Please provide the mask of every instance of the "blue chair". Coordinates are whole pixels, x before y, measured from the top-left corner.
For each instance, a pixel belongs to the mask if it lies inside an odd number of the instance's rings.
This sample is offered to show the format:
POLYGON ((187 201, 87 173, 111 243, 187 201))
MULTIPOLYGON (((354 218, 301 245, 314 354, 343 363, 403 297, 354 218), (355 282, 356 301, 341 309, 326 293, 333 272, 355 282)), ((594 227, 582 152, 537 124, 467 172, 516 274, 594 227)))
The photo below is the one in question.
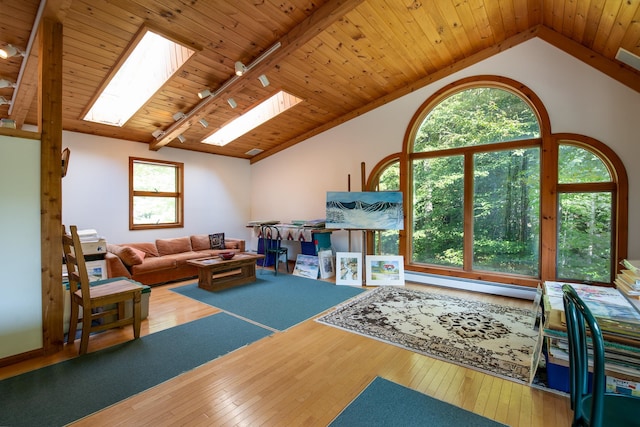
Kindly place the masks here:
POLYGON ((599 325, 590 310, 570 285, 565 284, 562 288, 568 338, 569 342, 570 382, 570 392, 571 404, 574 414, 572 426, 587 426, 591 427, 610 426, 640 426, 640 398, 627 395, 606 392, 604 341, 599 325), (588 344, 590 340, 593 350, 593 368, 592 391, 589 391, 589 357, 588 344), (589 341, 586 326, 588 326, 590 333, 589 341))
POLYGON ((288 248, 280 246, 282 239, 278 228, 270 225, 263 225, 261 228, 261 233, 259 238, 262 243, 262 246, 265 256, 262 261, 262 268, 261 273, 263 272, 266 265, 273 260, 274 264, 275 275, 278 275, 278 268, 281 256, 284 256, 284 262, 286 266, 287 273, 289 272, 288 263, 288 248))

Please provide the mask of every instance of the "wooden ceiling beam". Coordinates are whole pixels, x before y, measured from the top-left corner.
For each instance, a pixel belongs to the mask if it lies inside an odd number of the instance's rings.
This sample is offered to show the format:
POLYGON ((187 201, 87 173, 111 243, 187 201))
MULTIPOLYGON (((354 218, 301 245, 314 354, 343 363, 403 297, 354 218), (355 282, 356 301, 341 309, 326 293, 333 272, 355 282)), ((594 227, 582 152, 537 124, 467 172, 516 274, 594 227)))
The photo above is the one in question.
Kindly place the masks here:
POLYGON ((39 35, 40 21, 42 18, 53 19, 62 23, 73 0, 42 0, 41 6, 33 24, 32 34, 29 45, 27 48, 27 56, 23 59, 24 63, 21 69, 17 84, 16 91, 11 108, 10 118, 16 121, 16 128, 21 129, 37 95, 39 80, 39 52, 37 48, 39 45, 39 35))
POLYGON ((276 63, 291 54, 325 30, 346 14, 361 4, 365 0, 332 0, 326 3, 279 40, 280 46, 273 54, 251 69, 240 78, 233 81, 218 96, 206 98, 198 104, 188 113, 186 118, 178 121, 169 127, 161 137, 149 145, 149 149, 155 151, 168 144, 175 138, 208 114, 211 108, 210 103, 219 97, 229 98, 234 93, 244 89, 252 79, 264 73, 276 63))

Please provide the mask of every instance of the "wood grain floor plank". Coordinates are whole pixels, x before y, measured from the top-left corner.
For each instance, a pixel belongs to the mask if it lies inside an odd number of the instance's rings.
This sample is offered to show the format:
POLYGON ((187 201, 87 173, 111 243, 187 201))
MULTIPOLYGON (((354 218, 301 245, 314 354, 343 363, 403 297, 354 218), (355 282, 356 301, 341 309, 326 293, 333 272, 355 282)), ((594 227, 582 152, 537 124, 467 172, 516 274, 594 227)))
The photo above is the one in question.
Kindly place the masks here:
MULTIPOLYGON (((278 332, 76 422, 73 426, 212 426, 283 426, 323 426, 329 423, 378 375, 479 414, 516 427, 529 426, 569 425, 571 417, 568 398, 539 390, 419 354, 372 339, 308 320, 283 332, 278 332)), ((148 334, 219 312, 214 308, 170 291, 177 284, 154 287, 151 292, 149 318, 143 322, 142 335, 148 334)), ((31 360, 0 369, 0 379, 76 356, 77 343, 55 355, 31 360)), ((123 330, 106 331, 93 338, 89 347, 92 352, 131 338, 123 330)), ((485 301, 527 307, 530 303, 502 297, 474 294, 475 298, 485 301)), ((465 296, 467 292, 428 287, 428 291, 465 296)), ((407 285, 425 290, 424 285, 407 285)))

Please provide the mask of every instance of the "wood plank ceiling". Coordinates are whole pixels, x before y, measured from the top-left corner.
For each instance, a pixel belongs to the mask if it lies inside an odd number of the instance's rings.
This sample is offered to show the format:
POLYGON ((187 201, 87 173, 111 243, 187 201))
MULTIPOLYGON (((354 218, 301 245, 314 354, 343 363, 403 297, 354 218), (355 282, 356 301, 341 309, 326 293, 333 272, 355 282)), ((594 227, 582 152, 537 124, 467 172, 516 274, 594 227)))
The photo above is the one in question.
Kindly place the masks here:
MULTIPOLYGON (((640 0, 240 0, 233 2, 226 0, 59 0, 51 2, 64 26, 63 65, 63 129, 145 143, 155 151, 165 146, 242 158, 257 161, 484 58, 536 36, 540 37, 640 92, 640 72, 614 60, 619 46, 640 56, 640 0), (122 127, 99 125, 81 119, 138 32, 144 24, 197 50, 190 60, 122 127), (282 89, 305 100, 301 104, 223 147, 200 143, 201 139, 282 89), (248 65, 278 41, 282 46, 200 109, 197 93, 207 87, 214 91, 233 77, 236 60, 248 65), (156 140, 151 133, 158 128, 169 131, 171 138, 156 140), (175 123, 172 116, 178 111, 194 114, 187 120, 175 123), (271 83, 264 88, 257 78, 263 73, 271 83), (253 157, 244 153, 255 148, 265 151, 253 157), (233 110, 226 102, 232 96, 239 106, 233 110), (196 122, 201 117, 210 124, 206 129, 196 122), (183 133, 185 142, 172 138, 183 133)), ((0 60, 0 78, 19 81, 18 88, 0 88, 0 94, 13 104, 0 106, 0 117, 15 119, 18 126, 37 123, 37 44, 32 32, 40 4, 38 0, 3 1, 0 10, 0 45, 11 44, 23 50, 33 43, 28 56, 0 60)))

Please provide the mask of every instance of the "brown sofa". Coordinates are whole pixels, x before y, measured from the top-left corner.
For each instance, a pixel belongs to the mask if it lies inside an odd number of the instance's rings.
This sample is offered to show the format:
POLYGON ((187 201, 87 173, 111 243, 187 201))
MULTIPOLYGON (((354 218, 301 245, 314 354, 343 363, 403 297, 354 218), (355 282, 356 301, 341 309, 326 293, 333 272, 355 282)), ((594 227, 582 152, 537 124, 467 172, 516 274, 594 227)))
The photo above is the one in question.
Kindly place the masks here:
POLYGON ((211 249, 210 237, 206 234, 175 238, 165 239, 159 239, 153 242, 118 244, 107 244, 107 252, 105 256, 108 277, 126 277, 147 285, 153 285, 190 278, 197 276, 197 268, 188 264, 188 260, 207 257, 230 251, 245 252, 245 240, 230 238, 224 238, 224 249, 211 249))

